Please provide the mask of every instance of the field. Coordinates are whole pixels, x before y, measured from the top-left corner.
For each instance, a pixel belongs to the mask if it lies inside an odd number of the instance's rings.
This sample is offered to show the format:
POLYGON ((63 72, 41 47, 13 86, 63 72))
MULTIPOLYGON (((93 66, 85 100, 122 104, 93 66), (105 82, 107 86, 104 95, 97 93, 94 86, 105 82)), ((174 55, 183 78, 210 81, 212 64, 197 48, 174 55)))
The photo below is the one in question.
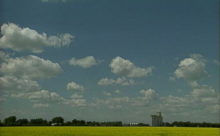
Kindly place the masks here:
POLYGON ((0 127, 0 136, 220 136, 220 129, 218 128, 194 128, 174 127, 0 127))

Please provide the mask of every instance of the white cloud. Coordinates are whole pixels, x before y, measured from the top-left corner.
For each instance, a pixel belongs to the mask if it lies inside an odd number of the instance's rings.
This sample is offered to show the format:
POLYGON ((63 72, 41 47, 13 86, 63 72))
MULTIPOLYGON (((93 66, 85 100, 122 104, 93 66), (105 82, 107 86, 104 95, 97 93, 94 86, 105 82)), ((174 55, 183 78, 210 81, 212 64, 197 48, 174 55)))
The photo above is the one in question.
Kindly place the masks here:
POLYGON ((64 104, 65 104, 75 107, 84 107, 88 105, 87 102, 87 100, 81 95, 77 94, 73 94, 70 98, 65 100, 64 104))
POLYGON ((49 104, 40 103, 37 103, 33 104, 33 107, 36 108, 45 108, 49 107, 49 104))
POLYGON ((130 79, 128 80, 127 78, 123 77, 122 78, 118 78, 114 80, 115 79, 104 78, 100 79, 97 84, 101 86, 117 85, 127 86, 132 85, 134 85, 135 81, 134 83, 134 80, 130 79))
POLYGON ((39 91, 31 92, 22 92, 15 94, 15 93, 10 96, 12 97, 21 98, 30 100, 33 104, 33 107, 36 108, 48 107, 50 103, 55 103, 69 105, 75 107, 84 107, 88 105, 87 101, 83 96, 78 94, 74 94, 69 98, 65 98, 59 95, 58 93, 49 91, 47 90, 37 90, 39 91))
POLYGON ((175 70, 174 74, 176 78, 180 78, 184 79, 189 82, 192 86, 196 86, 199 84, 196 82, 202 79, 207 76, 207 71, 206 73, 205 66, 206 66, 205 61, 201 55, 197 54, 193 54, 188 58, 186 58, 181 61, 180 62, 177 69, 175 70))
POLYGON ((83 107, 87 106, 87 103, 86 99, 81 98, 79 99, 71 99, 67 101, 69 102, 65 103, 74 107, 83 107))
POLYGON ((114 93, 118 94, 122 91, 119 90, 115 90, 114 93))
POLYGON ((130 61, 118 56, 119 57, 114 58, 111 62, 109 66, 110 66, 112 72, 115 74, 123 76, 132 77, 143 77, 148 75, 152 73, 153 68, 152 67, 142 68, 136 66, 130 61))
POLYGON ((36 92, 30 93, 27 95, 28 99, 35 100, 33 101, 37 100, 41 100, 54 101, 59 101, 61 98, 61 96, 54 92, 51 92, 47 90, 41 90, 36 92))
POLYGON ((112 96, 112 93, 110 92, 104 91, 103 94, 107 96, 112 96))
POLYGON ((104 105, 111 109, 118 109, 122 108, 123 105, 130 102, 130 98, 125 96, 123 97, 111 97, 107 99, 97 99, 96 105, 102 105, 102 106, 104 105))
POLYGON ((0 97, 0 102, 4 102, 6 99, 2 97, 0 97))
POLYGON ((78 66, 84 68, 89 68, 93 66, 98 64, 98 61, 92 56, 88 56, 86 57, 78 59, 74 58, 73 58, 69 60, 69 64, 74 66, 78 66))
POLYGON ((117 89, 118 90, 110 91, 104 91, 103 94, 107 96, 118 95, 121 91, 117 89))
POLYGON ((84 87, 83 86, 76 83, 72 81, 73 82, 70 82, 67 84, 66 89, 72 91, 83 91, 84 89, 84 87))
POLYGON ((215 64, 219 66, 220 66, 220 61, 218 60, 215 60, 213 61, 214 63, 215 64))
MULTIPOLYGON (((44 107, 45 108, 49 106, 49 104, 53 103, 64 104, 68 104, 72 106, 82 107, 87 105, 87 101, 82 95, 74 94, 69 98, 65 98, 59 95, 58 93, 42 89, 36 80, 40 79, 49 78, 54 76, 61 72, 62 70, 59 64, 51 62, 50 60, 45 60, 36 56, 30 55, 31 56, 12 58, 3 52, 0 52, 0 56, 3 56, 4 59, 0 66, 0 71, 2 75, 0 78, 0 89, 5 96, 2 100, 0 97, 0 101, 6 100, 5 98, 16 98, 29 100, 33 105, 34 108, 40 108, 44 107)), ((74 82, 70 82, 67 86, 67 90, 77 90, 81 91, 84 90, 84 87, 74 82)))
POLYGON ((12 97, 21 98, 29 100, 34 103, 33 107, 41 107, 44 105, 39 105, 39 103, 46 102, 61 102, 65 99, 55 92, 51 92, 47 90, 42 90, 40 86, 36 80, 41 79, 43 79, 53 77, 60 73, 62 70, 59 64, 51 62, 50 60, 45 60, 36 56, 30 55, 31 56, 22 57, 10 58, 10 56, 6 54, 0 52, 0 55, 5 57, 6 58, 0 66, 0 71, 2 75, 0 78, 0 90, 4 92, 1 92, 7 97, 12 97))
POLYGON ((9 54, 2 51, 0 51, 0 66, 1 68, 1 64, 9 59, 10 55, 9 54))
POLYGON ((107 78, 103 78, 99 80, 97 84, 102 86, 106 86, 111 85, 115 83, 115 81, 116 80, 107 78))
POLYGON ((51 2, 63 2, 64 3, 68 1, 69 0, 41 0, 41 2, 46 2, 44 3, 51 2))
POLYGON ((104 91, 103 94, 110 97, 108 97, 104 99, 95 99, 96 101, 94 105, 99 106, 106 106, 107 108, 114 109, 121 109, 119 108, 125 109, 127 107, 132 108, 130 107, 136 108, 146 106, 150 106, 155 105, 155 102, 159 101, 159 96, 155 90, 151 89, 144 89, 139 91, 139 92, 141 95, 136 97, 120 96, 114 96, 112 95, 120 93, 120 90, 110 91, 104 91))
POLYGON ((195 107, 196 103, 193 102, 195 101, 188 96, 176 96, 168 95, 170 96, 165 96, 160 98, 160 106, 159 106, 161 110, 166 111, 172 113, 186 112, 190 111, 189 108, 191 108, 195 107))
POLYGON ((196 87, 192 90, 191 95, 198 98, 206 97, 210 97, 211 96, 212 97, 217 95, 216 91, 214 91, 216 90, 208 86, 203 85, 205 86, 200 86, 196 87))
POLYGON ((151 100, 156 98, 157 96, 157 95, 156 91, 150 88, 151 89, 143 90, 145 89, 141 90, 140 89, 140 94, 142 94, 144 99, 151 100))
MULTIPOLYGON (((200 85, 202 86, 199 86, 195 88, 191 91, 190 95, 196 104, 197 103, 198 103, 204 106, 205 108, 206 106, 206 109, 214 108, 217 107, 213 105, 219 105, 220 96, 219 92, 218 92, 213 88, 209 86, 205 85, 200 85)), ((216 110, 212 111, 215 112, 216 112, 216 110)))
POLYGON ((187 99, 183 97, 181 97, 169 95, 170 96, 162 97, 161 98, 163 102, 163 104, 170 104, 168 105, 173 104, 175 105, 176 104, 177 106, 181 106, 177 104, 182 104, 180 105, 187 103, 185 102, 189 102, 188 99, 187 99))
POLYGON ((219 107, 215 105, 219 105, 220 96, 218 92, 216 92, 216 90, 209 86, 205 85, 199 85, 195 87, 193 87, 191 92, 185 95, 181 96, 171 96, 173 95, 165 96, 160 98, 160 108, 165 111, 176 113, 183 112, 181 113, 192 112, 198 112, 200 109, 200 112, 211 113, 218 113, 217 109, 219 108, 219 107))
POLYGON ((218 106, 215 105, 219 104, 219 101, 220 97, 218 92, 213 88, 211 86, 205 85, 201 85, 197 82, 204 78, 208 76, 208 74, 206 70, 206 61, 201 54, 193 54, 188 58, 186 58, 180 61, 178 68, 174 71, 175 78, 180 78, 185 80, 190 84, 192 88, 191 92, 183 96, 179 97, 172 96, 162 98, 161 105, 167 110, 169 109, 173 111, 185 112, 188 111, 195 112, 213 113, 217 113, 218 106), (198 109, 199 106, 200 112, 198 109))
POLYGON ((58 63, 54 63, 49 60, 45 60, 36 56, 30 55, 31 56, 12 58, 8 59, 8 61, 3 63, 2 63, 0 71, 1 72, 8 75, 13 76, 20 78, 31 79, 42 79, 49 78, 53 77, 62 72, 62 70, 59 64, 58 63))
POLYGON ((13 97, 22 98, 29 99, 30 101, 34 103, 49 102, 57 102, 61 103, 66 100, 64 99, 66 98, 64 98, 57 93, 56 92, 52 92, 47 90, 37 90, 39 91, 31 92, 26 92, 13 95, 11 96, 13 97))
POLYGON ((155 90, 154 90, 150 88, 151 89, 143 89, 138 92, 143 96, 133 98, 132 101, 132 105, 137 106, 145 106, 154 101, 157 100, 158 96, 158 95, 155 90))
POLYGON ((220 111, 220 107, 219 103, 217 104, 211 105, 207 107, 206 108, 207 111, 211 111, 211 113, 217 113, 219 116, 220 111))
POLYGON ((35 53, 39 53, 43 52, 43 47, 58 47, 67 46, 71 44, 72 40, 75 37, 70 34, 67 33, 58 35, 59 36, 49 36, 45 33, 40 34, 35 30, 31 29, 27 27, 26 28, 22 28, 17 25, 12 23, 7 23, 9 24, 3 24, 1 27, 1 32, 2 36, 0 39, 0 48, 8 48, 19 52, 23 51, 27 51, 35 53))
POLYGON ((69 97, 72 99, 79 99, 83 98, 83 95, 81 95, 76 93, 72 95, 69 97))
POLYGON ((39 84, 35 81, 27 79, 19 78, 11 76, 2 76, 4 77, 0 77, 0 89, 6 93, 14 93, 27 92, 38 91, 40 88, 39 84))

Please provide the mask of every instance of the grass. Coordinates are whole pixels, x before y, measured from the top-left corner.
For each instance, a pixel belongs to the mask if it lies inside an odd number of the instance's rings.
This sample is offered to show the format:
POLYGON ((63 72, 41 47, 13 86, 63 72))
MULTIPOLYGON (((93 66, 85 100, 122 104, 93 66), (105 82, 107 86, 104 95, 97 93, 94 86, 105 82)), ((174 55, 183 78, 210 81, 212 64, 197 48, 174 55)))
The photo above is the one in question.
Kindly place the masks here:
POLYGON ((218 128, 196 128, 176 127, 0 127, 0 136, 220 136, 220 129, 218 128))

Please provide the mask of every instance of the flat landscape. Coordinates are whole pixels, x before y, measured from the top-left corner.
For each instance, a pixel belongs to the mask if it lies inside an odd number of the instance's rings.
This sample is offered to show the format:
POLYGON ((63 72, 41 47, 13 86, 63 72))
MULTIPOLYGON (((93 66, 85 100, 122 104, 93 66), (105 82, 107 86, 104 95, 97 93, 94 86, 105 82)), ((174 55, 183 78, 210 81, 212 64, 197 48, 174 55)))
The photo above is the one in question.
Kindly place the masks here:
POLYGON ((220 59, 219 30, 220 0, 0 0, 0 136, 220 136, 220 59))
POLYGON ((219 136, 220 134, 220 129, 218 128, 196 128, 176 127, 1 127, 0 130, 0 135, 3 136, 219 136))

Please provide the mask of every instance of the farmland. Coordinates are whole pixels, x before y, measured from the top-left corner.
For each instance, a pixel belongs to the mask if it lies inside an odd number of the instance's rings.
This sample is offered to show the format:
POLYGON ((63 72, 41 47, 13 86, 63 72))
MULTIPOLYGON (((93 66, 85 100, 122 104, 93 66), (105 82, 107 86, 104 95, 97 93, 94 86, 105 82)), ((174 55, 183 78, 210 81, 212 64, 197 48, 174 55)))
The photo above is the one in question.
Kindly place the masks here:
POLYGON ((196 128, 176 127, 0 127, 0 136, 219 136, 220 134, 220 129, 218 128, 196 128))

